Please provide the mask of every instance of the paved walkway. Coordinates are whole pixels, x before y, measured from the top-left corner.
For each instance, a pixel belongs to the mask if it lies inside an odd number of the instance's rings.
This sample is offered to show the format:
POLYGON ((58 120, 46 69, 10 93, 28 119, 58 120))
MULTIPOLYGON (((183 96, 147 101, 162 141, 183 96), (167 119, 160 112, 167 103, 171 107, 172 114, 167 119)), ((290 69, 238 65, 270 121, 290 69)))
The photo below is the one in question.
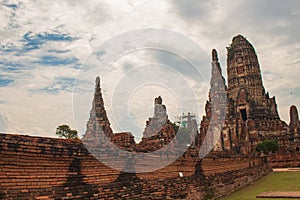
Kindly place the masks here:
POLYGON ((300 168, 274 168, 273 171, 276 172, 299 172, 300 170, 300 168))
MULTIPOLYGON (((300 191, 287 191, 283 192, 277 191, 279 192, 264 192, 256 196, 256 198, 291 198, 300 199, 300 191)), ((275 168, 274 167, 273 172, 299 172, 300 170, 300 168, 275 168)))
POLYGON ((300 197, 300 191, 292 191, 288 192, 264 192, 256 196, 256 198, 295 198, 299 199, 300 197))

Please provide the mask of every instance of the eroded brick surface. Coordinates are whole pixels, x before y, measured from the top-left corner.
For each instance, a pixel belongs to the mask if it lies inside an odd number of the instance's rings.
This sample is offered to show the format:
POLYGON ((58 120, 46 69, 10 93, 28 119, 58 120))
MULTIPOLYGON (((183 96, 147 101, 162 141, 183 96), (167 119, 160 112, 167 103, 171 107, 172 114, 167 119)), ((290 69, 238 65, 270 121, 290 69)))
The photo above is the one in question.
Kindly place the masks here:
POLYGON ((206 158, 200 161, 197 157, 193 157, 188 154, 179 158, 172 164, 162 169, 153 172, 138 174, 134 174, 122 173, 106 166, 90 155, 80 141, 26 136, 20 135, 0 134, 0 144, 1 148, 0 155, 0 195, 1 199, 75 199, 180 199, 184 198, 191 199, 200 199, 210 195, 220 196, 252 182, 270 171, 270 169, 263 158, 256 158, 250 159, 246 157, 206 158), (179 172, 182 172, 183 177, 179 177, 179 172))

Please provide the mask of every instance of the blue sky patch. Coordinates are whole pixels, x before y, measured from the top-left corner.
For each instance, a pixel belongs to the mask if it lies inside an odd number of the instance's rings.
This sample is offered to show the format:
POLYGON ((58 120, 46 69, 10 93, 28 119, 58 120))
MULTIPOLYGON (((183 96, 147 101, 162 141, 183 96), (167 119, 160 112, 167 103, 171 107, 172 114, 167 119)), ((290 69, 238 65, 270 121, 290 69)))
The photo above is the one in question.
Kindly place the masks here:
POLYGON ((52 49, 47 51, 50 53, 57 53, 61 54, 69 52, 71 50, 60 50, 52 49))
POLYGON ((0 87, 4 87, 9 85, 9 84, 13 83, 13 80, 12 79, 8 79, 2 78, 0 76, 0 87))
POLYGON ((78 59, 76 58, 61 58, 54 56, 42 56, 38 62, 38 64, 51 66, 64 65, 74 64, 78 62, 78 59))
POLYGON ((77 38, 74 38, 65 34, 55 33, 46 33, 40 34, 42 33, 36 34, 31 33, 33 32, 27 32, 23 37, 23 38, 21 41, 25 43, 23 48, 21 52, 25 52, 33 50, 38 49, 44 44, 50 41, 61 41, 70 42, 75 40, 77 38))
POLYGON ((31 92, 44 92, 53 94, 57 94, 62 91, 69 92, 73 92, 74 87, 76 79, 75 78, 63 77, 54 78, 56 79, 56 82, 53 84, 44 88, 43 88, 36 90, 31 90, 31 92))
POLYGON ((17 50, 19 50, 12 44, 8 44, 0 46, 0 54, 5 54, 9 53, 14 52, 17 50))
POLYGON ((16 67, 20 67, 21 65, 19 63, 6 61, 1 61, 0 59, 0 65, 3 65, 4 67, 7 66, 16 67))
POLYGON ((25 70, 33 69, 32 68, 32 67, 21 65, 21 64, 17 62, 1 61, 0 62, 0 73, 1 71, 4 72, 11 72, 15 73, 22 72, 25 70))
POLYGON ((17 9, 18 7, 18 5, 16 4, 8 4, 2 3, 2 5, 8 7, 8 8, 17 9))

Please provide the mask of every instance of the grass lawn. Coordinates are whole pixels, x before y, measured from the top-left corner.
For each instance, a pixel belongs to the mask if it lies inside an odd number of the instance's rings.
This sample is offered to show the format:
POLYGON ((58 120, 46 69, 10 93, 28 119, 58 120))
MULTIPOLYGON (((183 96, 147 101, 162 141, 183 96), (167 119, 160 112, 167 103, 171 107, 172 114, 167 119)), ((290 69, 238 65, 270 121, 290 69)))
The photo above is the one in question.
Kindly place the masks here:
MULTIPOLYGON (((269 200, 274 199, 278 200, 282 198, 260 198, 256 199, 256 195, 257 195, 263 192, 272 191, 300 191, 300 172, 273 172, 250 185, 235 192, 230 195, 219 199, 222 200, 269 200)), ((287 198, 285 198, 281 200, 287 200, 287 198)))

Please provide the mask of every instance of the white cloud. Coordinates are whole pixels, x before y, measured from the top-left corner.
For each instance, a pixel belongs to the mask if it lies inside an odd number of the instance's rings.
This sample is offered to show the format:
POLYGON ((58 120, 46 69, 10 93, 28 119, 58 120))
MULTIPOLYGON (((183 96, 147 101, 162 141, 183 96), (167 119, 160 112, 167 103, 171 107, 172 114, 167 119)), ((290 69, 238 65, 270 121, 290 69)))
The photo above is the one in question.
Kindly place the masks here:
MULTIPOLYGON (((207 2, 202 2, 195 0, 182 1, 172 0, 167 1, 151 0, 127 0, 105 1, 90 0, 86 1, 72 0, 63 1, 51 0, 37 2, 30 0, 3 0, 0 4, 0 62, 0 74, 15 81, 9 85, 0 88, 1 98, 0 109, 3 115, 2 120, 8 125, 1 127, 1 131, 22 132, 52 136, 57 126, 62 123, 68 123, 73 126, 72 117, 72 94, 66 84, 70 85, 70 80, 63 82, 65 78, 76 79, 78 68, 101 43, 118 34, 138 28, 149 27, 159 27, 173 30, 189 37, 203 47, 204 51, 210 55, 212 47, 218 50, 223 72, 226 77, 226 52, 225 48, 230 43, 233 36, 240 33, 247 37, 256 49, 260 60, 262 73, 266 90, 276 97, 281 117, 288 122, 288 105, 295 104, 300 108, 299 82, 300 66, 299 62, 300 52, 299 32, 300 28, 298 1, 279 2, 259 1, 244 2, 235 0, 226 2, 219 0, 207 2), (37 49, 24 50, 29 41, 24 40, 24 35, 30 33, 40 43, 37 49), (50 39, 48 34, 55 34, 57 38, 68 37, 73 39, 50 39), (48 65, 54 60, 64 64, 48 65), (49 89, 58 91, 50 94, 49 89)), ((172 64, 172 60, 165 57, 148 57, 141 51, 134 56, 125 58, 114 64, 112 72, 117 80, 127 70, 145 63, 161 62, 161 64, 172 64)), ((204 108, 207 93, 206 89, 200 89, 195 91, 199 98, 200 107, 204 108)), ((110 93, 109 82, 103 82, 102 86, 107 103, 110 93)), ((187 82, 194 88, 206 88, 202 85, 190 77, 187 82)), ((92 86, 89 90, 93 90, 94 77, 91 81, 92 86)), ((172 112, 172 106, 166 103, 167 107, 172 112)), ((174 45, 179 45, 175 40, 174 45)), ((106 109, 111 109, 109 104, 106 109)))

